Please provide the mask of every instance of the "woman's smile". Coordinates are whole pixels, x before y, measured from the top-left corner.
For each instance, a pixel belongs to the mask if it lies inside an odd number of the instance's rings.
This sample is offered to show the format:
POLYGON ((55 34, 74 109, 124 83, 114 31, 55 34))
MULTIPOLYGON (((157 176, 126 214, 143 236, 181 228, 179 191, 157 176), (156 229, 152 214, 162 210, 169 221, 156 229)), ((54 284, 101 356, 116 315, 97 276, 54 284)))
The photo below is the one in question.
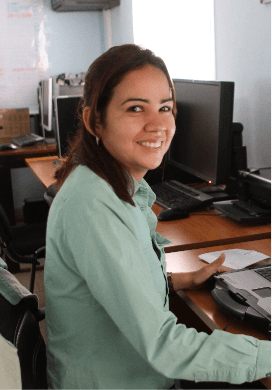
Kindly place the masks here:
POLYGON ((157 149, 161 147, 163 142, 165 141, 163 140, 158 140, 156 141, 153 140, 149 141, 138 141, 137 143, 148 148, 153 148, 157 149))

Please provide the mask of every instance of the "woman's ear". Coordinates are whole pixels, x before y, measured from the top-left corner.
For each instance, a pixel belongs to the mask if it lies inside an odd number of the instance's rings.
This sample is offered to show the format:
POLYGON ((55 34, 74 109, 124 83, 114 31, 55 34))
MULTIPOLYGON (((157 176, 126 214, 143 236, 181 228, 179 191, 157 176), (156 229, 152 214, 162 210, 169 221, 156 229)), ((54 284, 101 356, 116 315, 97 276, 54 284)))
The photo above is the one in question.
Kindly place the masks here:
POLYGON ((87 106, 83 109, 83 118, 84 124, 86 128, 92 135, 96 136, 91 128, 90 123, 90 108, 91 107, 87 106))
POLYGON ((91 110, 89 106, 86 106, 83 110, 83 118, 84 124, 86 128, 90 133, 96 137, 99 136, 100 138, 100 134, 102 130, 102 125, 101 125, 99 120, 96 120, 96 123, 95 130, 94 132, 90 125, 90 118, 91 110))

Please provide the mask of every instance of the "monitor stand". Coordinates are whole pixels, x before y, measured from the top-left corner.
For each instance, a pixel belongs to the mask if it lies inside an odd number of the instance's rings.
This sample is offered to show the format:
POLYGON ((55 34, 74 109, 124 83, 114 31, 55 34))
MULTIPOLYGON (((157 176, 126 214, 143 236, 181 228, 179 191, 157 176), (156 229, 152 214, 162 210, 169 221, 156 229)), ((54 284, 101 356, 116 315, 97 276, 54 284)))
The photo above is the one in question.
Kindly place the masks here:
POLYGON ((44 141, 46 144, 56 144, 56 139, 54 138, 45 138, 44 141))

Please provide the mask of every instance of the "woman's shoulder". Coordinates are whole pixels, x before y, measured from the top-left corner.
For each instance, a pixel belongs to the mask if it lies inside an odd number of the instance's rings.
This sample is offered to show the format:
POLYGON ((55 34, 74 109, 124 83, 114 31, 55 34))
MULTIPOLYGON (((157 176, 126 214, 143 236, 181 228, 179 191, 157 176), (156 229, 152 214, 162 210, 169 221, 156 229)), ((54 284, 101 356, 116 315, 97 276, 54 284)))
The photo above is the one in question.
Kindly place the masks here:
POLYGON ((64 201, 75 199, 79 201, 85 198, 90 200, 97 197, 112 196, 113 194, 113 190, 111 186, 103 179, 86 166, 78 165, 71 173, 68 177, 59 191, 58 196, 64 201))
POLYGON ((65 220, 67 222, 82 220, 86 221, 86 215, 93 217, 107 213, 108 217, 112 214, 115 217, 123 219, 127 219, 127 208, 131 206, 118 198, 113 189, 105 180, 101 178, 88 168, 80 165, 81 166, 76 167, 66 180, 57 194, 50 208, 50 220, 59 221, 65 220))
POLYGON ((121 216, 123 213, 127 213, 127 208, 133 207, 122 200, 118 197, 110 184, 100 177, 86 166, 80 165, 74 169, 66 180, 57 194, 52 205, 54 209, 60 213, 86 213, 87 211, 93 214, 100 214, 101 212, 110 211, 121 216))

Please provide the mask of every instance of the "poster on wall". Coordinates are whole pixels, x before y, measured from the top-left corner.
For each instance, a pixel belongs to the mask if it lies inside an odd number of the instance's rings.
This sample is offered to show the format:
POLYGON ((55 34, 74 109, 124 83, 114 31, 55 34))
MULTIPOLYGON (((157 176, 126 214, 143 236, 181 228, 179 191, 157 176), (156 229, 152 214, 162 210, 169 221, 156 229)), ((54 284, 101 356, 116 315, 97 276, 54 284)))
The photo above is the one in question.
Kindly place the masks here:
POLYGON ((1 25, 0 44, 0 108, 29 108, 30 115, 38 112, 37 88, 40 80, 48 78, 48 56, 46 50, 46 43, 44 27, 44 19, 43 0, 6 0, 0 2, 0 21, 1 25))

